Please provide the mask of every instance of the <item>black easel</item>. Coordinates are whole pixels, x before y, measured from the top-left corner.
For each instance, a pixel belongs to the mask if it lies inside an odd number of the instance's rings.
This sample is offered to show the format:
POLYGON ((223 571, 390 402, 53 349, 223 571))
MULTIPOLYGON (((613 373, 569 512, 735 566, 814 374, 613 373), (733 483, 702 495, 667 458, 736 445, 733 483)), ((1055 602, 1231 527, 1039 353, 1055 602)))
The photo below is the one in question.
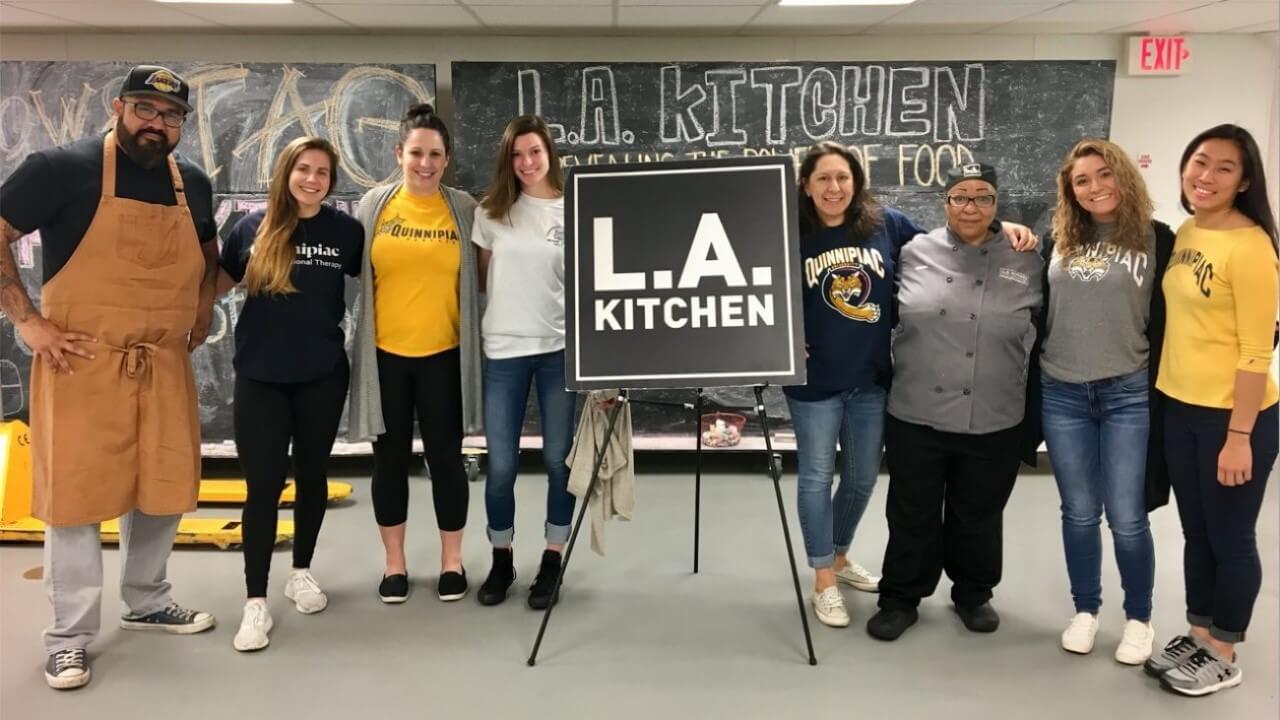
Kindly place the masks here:
MULTIPOLYGON (((553 602, 546 608, 527 665, 534 666, 553 609, 557 603, 559 590, 585 517, 604 458, 604 453, 612 439, 618 415, 625 404, 633 402, 645 404, 679 406, 688 409, 689 404, 654 401, 632 400, 624 389, 610 410, 603 444, 598 448, 591 478, 577 515, 552 596, 553 602)), ((763 394, 764 386, 755 386, 756 410, 764 436, 770 476, 773 482, 788 559, 790 567, 810 665, 817 664, 796 564, 780 483, 781 474, 780 459, 773 452, 763 394)), ((701 420, 703 405, 703 393, 701 388, 697 388, 694 402, 696 443, 695 477, 694 574, 698 573, 699 565, 701 472, 702 439, 701 434, 701 420)))
MULTIPOLYGON (((585 518, 599 475, 608 446, 612 439, 618 416, 625 405, 630 401, 627 390, 622 390, 610 410, 603 442, 597 450, 592 473, 585 495, 581 500, 578 512, 554 587, 550 602, 545 610, 533 648, 527 662, 530 667, 536 665, 536 658, 546 630, 552 610, 558 603, 560 587, 585 518)), ((590 408, 584 408, 584 412, 590 412, 590 408)), ((586 402, 591 402, 589 394, 586 402)))

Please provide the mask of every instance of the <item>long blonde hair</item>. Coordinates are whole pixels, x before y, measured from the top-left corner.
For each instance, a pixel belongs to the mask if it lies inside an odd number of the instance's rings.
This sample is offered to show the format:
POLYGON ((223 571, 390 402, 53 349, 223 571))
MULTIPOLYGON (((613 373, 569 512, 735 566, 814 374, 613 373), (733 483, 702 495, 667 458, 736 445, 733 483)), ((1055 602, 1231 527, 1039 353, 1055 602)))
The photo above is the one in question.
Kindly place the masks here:
POLYGON ((542 118, 535 115, 523 115, 512 119, 506 126, 495 162, 493 176, 481 204, 490 219, 499 220, 507 218, 511 208, 518 199, 521 191, 520 184, 514 172, 512 155, 515 141, 525 134, 535 134, 541 139, 545 147, 548 165, 547 180, 554 190, 563 194, 563 172, 556 147, 550 136, 550 130, 542 118))
POLYGON ((249 295, 260 294, 284 295, 298 292, 291 280, 292 266, 296 256, 296 249, 291 239, 299 220, 299 207, 289 188, 289 178, 298 159, 304 151, 322 150, 330 160, 330 185, 325 197, 332 191, 338 167, 338 155, 331 143, 323 138, 304 136, 291 141, 279 155, 271 177, 266 214, 257 231, 252 252, 245 271, 244 282, 249 295))
POLYGON ((1063 260, 1083 253, 1087 246, 1097 240, 1097 230, 1091 215, 1077 203, 1071 181, 1074 165, 1081 158, 1092 155, 1097 156, 1110 168, 1115 178, 1117 190, 1120 196, 1116 214, 1115 231, 1110 241, 1121 248, 1143 250, 1150 232, 1154 205, 1136 166, 1119 146, 1104 139, 1087 138, 1078 142, 1068 153, 1057 175, 1058 200, 1052 222, 1052 229, 1055 245, 1063 260))

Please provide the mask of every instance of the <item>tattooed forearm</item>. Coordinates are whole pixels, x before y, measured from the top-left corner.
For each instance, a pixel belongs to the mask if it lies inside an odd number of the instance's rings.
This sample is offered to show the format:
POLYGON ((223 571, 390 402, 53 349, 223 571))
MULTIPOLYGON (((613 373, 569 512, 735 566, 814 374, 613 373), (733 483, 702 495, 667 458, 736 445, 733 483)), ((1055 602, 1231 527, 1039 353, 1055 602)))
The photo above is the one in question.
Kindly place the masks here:
POLYGON ((13 227, 4 219, 0 218, 0 270, 0 310, 16 324, 26 321, 35 314, 36 310, 21 280, 11 245, 24 234, 13 227))

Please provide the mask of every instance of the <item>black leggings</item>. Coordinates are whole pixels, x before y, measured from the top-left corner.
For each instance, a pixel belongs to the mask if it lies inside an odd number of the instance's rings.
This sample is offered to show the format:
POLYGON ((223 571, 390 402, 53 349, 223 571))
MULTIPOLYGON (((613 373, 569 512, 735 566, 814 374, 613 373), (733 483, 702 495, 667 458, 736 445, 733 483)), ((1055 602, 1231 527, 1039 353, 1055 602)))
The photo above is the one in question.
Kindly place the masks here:
POLYGON ((236 375, 233 410, 236 448, 249 491, 241 514, 247 597, 265 597, 277 525, 279 500, 289 469, 291 439, 296 495, 293 511, 296 531, 293 543, 293 567, 309 568, 328 502, 327 465, 338 428, 348 387, 349 369, 345 355, 331 374, 308 383, 266 383, 236 375))
POLYGON ((1262 507, 1267 481, 1278 452, 1278 412, 1275 403, 1258 414, 1250 439, 1252 479, 1241 486, 1227 487, 1217 481, 1218 456, 1226 440, 1231 410, 1196 406, 1165 398, 1165 448, 1170 478, 1184 534, 1184 574, 1188 622, 1205 629, 1222 642, 1243 642, 1262 580, 1262 566, 1257 547, 1256 524, 1262 507))
POLYGON ((462 462, 461 447, 463 434, 460 365, 460 352, 457 348, 425 357, 404 357, 378 350, 377 357, 383 417, 386 431, 373 442, 374 460, 372 495, 376 522, 385 528, 406 523, 409 492, 408 479, 414 421, 416 414, 426 462, 430 471, 433 500, 438 528, 443 531, 457 531, 465 528, 468 506, 469 490, 462 462))

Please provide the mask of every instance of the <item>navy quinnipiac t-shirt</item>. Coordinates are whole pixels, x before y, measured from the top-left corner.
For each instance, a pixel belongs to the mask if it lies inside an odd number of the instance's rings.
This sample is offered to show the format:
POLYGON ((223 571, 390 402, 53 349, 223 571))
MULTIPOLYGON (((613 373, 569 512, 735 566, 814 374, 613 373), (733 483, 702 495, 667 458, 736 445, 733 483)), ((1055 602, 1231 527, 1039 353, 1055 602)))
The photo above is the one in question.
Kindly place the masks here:
MULTIPOLYGON (((289 383, 310 382, 331 373, 345 357, 344 336, 341 326, 345 310, 345 275, 357 276, 360 271, 364 237, 363 229, 357 219, 324 205, 318 215, 300 220, 291 238, 296 250, 291 279, 297 292, 284 295, 259 294, 247 296, 236 325, 234 365, 236 372, 250 379, 265 382, 289 383)), ((235 281, 242 282, 257 232, 264 218, 265 210, 248 214, 237 223, 222 248, 220 265, 235 281)))
POLYGON ((784 387, 786 395, 801 401, 818 401, 837 393, 879 385, 887 388, 891 379, 890 334, 896 319, 894 281, 899 252, 904 244, 925 231, 900 212, 885 207, 881 226, 869 237, 859 242, 851 241, 846 227, 829 228, 802 238, 800 246, 802 258, 802 290, 807 351, 807 385, 784 387))

